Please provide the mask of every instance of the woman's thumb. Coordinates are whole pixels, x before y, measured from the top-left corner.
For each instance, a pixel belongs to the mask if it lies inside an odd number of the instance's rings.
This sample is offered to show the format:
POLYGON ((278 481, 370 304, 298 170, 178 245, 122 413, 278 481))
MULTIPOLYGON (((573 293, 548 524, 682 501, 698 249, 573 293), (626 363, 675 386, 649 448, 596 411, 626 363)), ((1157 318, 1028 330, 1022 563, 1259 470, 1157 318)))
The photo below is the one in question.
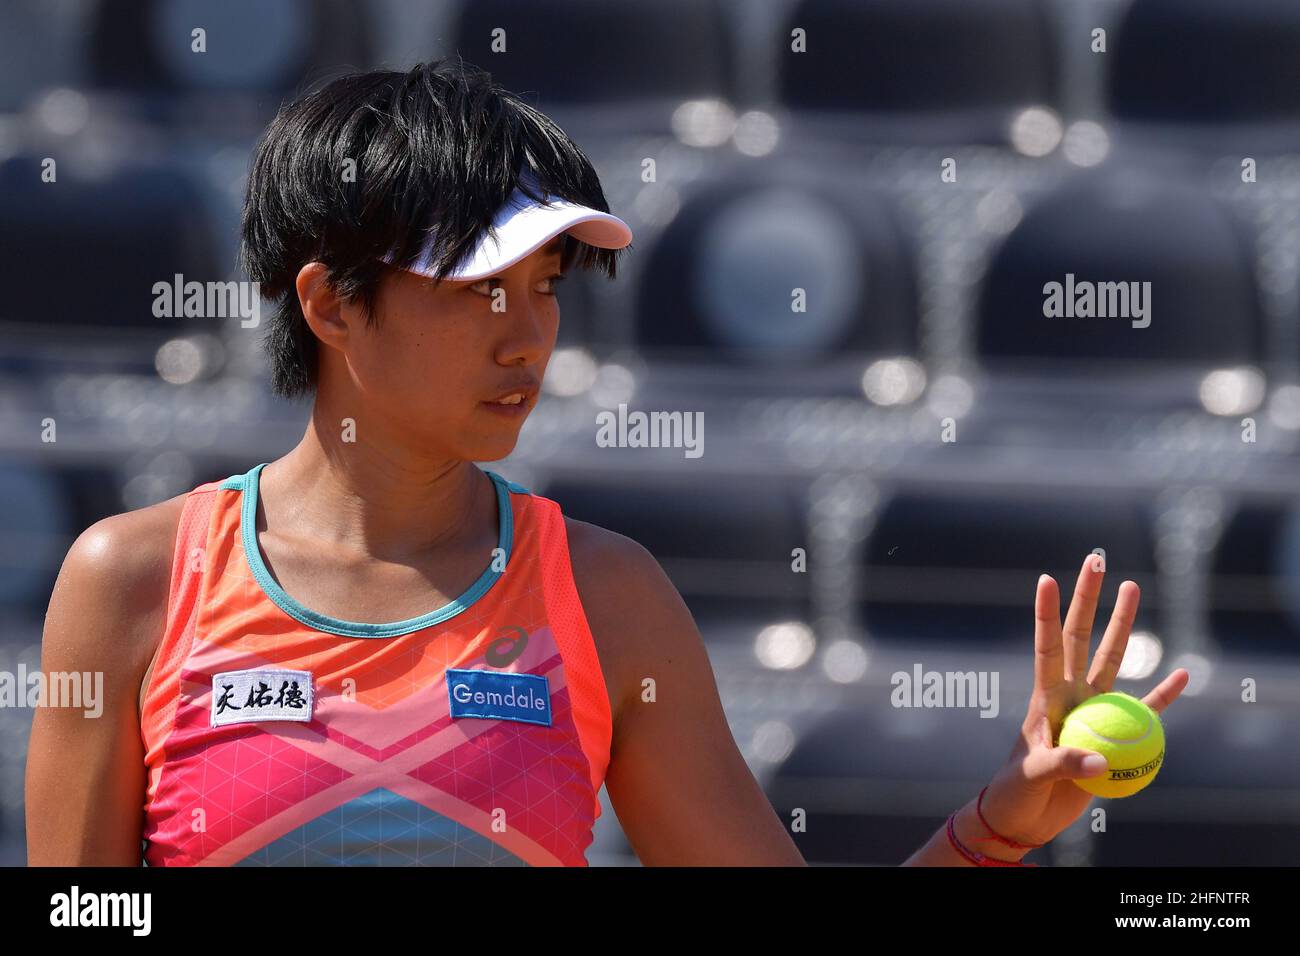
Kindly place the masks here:
POLYGON ((1043 780, 1054 780, 1096 777, 1106 772, 1108 764, 1104 756, 1095 752, 1079 748, 1057 746, 1049 749, 1040 748, 1030 762, 1027 775, 1032 779, 1043 780))

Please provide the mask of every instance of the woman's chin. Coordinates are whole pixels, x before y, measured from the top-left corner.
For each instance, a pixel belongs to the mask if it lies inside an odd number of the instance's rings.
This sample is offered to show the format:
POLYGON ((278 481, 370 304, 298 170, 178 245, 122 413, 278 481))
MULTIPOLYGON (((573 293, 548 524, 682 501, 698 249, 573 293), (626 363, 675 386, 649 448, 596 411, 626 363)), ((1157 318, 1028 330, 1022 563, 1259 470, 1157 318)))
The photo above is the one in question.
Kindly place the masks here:
POLYGON ((475 443, 470 454, 465 455, 466 460, 481 462, 487 462, 496 461, 508 457, 514 450, 517 444, 517 434, 508 439, 486 440, 475 443))

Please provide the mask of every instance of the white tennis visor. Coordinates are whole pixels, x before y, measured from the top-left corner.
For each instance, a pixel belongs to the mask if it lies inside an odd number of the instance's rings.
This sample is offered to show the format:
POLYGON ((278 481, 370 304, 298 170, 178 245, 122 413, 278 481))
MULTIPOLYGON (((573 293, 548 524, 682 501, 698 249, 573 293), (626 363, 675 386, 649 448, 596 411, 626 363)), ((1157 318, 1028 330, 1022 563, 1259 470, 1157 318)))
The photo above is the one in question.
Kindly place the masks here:
MULTIPOLYGON (((566 232, 583 242, 599 248, 618 249, 628 246, 633 238, 632 231, 624 221, 614 215, 548 195, 549 205, 543 206, 517 188, 493 219, 495 239, 484 230, 479 243, 458 269, 453 270, 446 278, 451 281, 475 281, 495 274, 523 259, 556 236, 566 232)), ((435 251, 435 237, 431 236, 408 270, 431 278, 434 272, 431 260, 435 251)), ((541 192, 535 177, 525 171, 523 178, 535 192, 541 192)), ((385 255, 384 261, 391 263, 391 259, 385 255)))

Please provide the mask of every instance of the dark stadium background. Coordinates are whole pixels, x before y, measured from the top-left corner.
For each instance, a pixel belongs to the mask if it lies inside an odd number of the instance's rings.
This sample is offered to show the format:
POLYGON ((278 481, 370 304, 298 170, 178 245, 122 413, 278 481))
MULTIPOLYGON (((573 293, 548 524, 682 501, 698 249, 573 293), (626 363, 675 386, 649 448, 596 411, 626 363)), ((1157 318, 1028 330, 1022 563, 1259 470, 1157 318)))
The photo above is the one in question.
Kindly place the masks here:
MULTIPOLYGON (((1006 756, 1027 703, 1036 576, 1053 573, 1068 599, 1083 554, 1106 550, 1105 616, 1124 577, 1142 586, 1142 606, 1119 688, 1140 695, 1177 665, 1190 669, 1193 682, 1167 716, 1168 760, 1154 786, 1109 808, 1105 835, 1078 824, 1029 859, 1056 865, 1300 863, 1300 5, 1291 0, 732 0, 476 0, 472 3, 320 0, 9 0, 0 15, 0 671, 37 667, 43 616, 63 554, 86 526, 283 455, 299 439, 309 407, 273 398, 258 347, 262 331, 233 320, 154 318, 151 288, 159 280, 234 280, 239 204, 253 142, 282 100, 348 68, 401 67, 456 51, 553 116, 593 157, 611 205, 637 236, 617 281, 575 275, 563 286, 561 345, 515 454, 492 468, 651 549, 686 597, 708 645, 733 733, 778 813, 807 812, 797 844, 813 864, 898 864, 981 786, 1006 756), (595 414, 618 407, 704 413, 704 452, 596 447, 595 414), (894 709, 889 676, 923 669, 997 672, 1001 711, 894 709), (1152 283, 1152 321, 1043 318, 1043 285, 1065 279, 1152 283), (188 52, 192 26, 207 29, 207 54, 188 52), (43 159, 57 160, 58 185, 40 182, 43 159), (507 29, 507 54, 488 47, 496 26, 507 29), (806 31, 807 53, 790 51, 792 29, 806 31), (806 290, 807 312, 791 313, 793 288, 806 290), (794 548, 806 549, 807 572, 791 571, 794 548)), ((0 707, 0 863, 23 863, 23 775, 30 710, 0 707)), ((607 803, 589 859, 598 864, 634 863, 607 803)))

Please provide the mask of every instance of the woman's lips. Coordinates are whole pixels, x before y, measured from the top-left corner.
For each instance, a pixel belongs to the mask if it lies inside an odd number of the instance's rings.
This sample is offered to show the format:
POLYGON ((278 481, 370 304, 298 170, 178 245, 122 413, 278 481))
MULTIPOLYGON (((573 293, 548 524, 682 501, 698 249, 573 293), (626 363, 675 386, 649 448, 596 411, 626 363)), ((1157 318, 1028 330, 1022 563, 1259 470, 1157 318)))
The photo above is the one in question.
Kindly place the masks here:
POLYGON ((515 404, 504 404, 497 402, 483 402, 479 404, 492 412, 507 419, 516 419, 524 417, 529 412, 531 401, 526 397, 515 404))

